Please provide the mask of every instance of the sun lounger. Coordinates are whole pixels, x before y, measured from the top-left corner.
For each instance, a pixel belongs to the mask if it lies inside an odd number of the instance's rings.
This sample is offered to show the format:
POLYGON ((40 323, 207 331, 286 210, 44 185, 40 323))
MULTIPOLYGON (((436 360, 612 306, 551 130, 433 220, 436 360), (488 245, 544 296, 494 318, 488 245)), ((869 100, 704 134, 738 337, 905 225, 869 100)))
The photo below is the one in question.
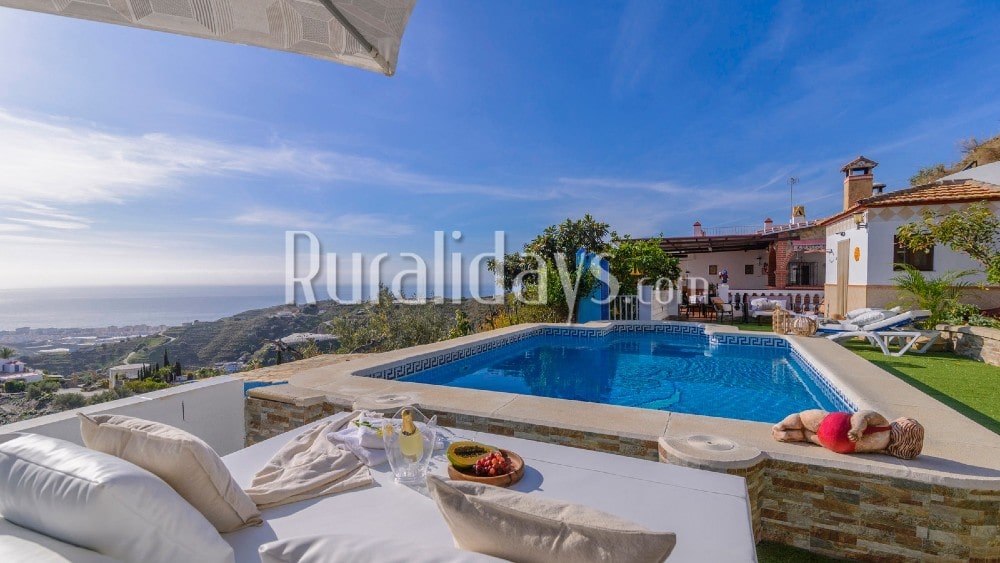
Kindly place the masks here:
POLYGON ((859 337, 867 339, 872 345, 877 347, 886 355, 899 357, 910 351, 917 353, 926 353, 934 344, 940 336, 940 332, 933 330, 916 330, 908 327, 919 321, 929 318, 930 312, 926 310, 916 310, 897 314, 882 320, 862 325, 847 323, 842 323, 838 325, 822 325, 819 329, 829 340, 838 341, 859 337), (917 342, 925 337, 929 340, 920 346, 916 346, 917 342), (890 348, 895 342, 900 348, 894 352, 890 348))
MULTIPOLYGON (((678 542, 668 561, 756 561, 745 482, 742 478, 609 454, 477 432, 454 430, 455 435, 519 452, 528 468, 523 479, 512 489, 589 506, 633 521, 654 531, 676 532, 678 542)), ((263 525, 223 534, 223 538, 234 548, 237 562, 258 562, 258 545, 280 538, 316 534, 353 534, 390 537, 441 546, 452 546, 452 535, 433 501, 421 492, 394 483, 387 465, 371 468, 377 483, 372 487, 262 511, 263 525)), ((298 429, 226 456, 222 459, 238 482, 245 487, 253 476, 287 440, 306 429, 298 429)), ((431 474, 447 476, 447 458, 439 454, 432 459, 431 474)))
POLYGON ((882 313, 883 317, 873 321, 866 322, 858 316, 853 321, 849 320, 840 322, 821 324, 818 328, 818 333, 824 333, 832 339, 837 340, 837 334, 842 335, 854 332, 870 332, 899 329, 930 318, 930 312, 926 310, 915 310, 899 313, 895 313, 891 311, 871 311, 875 313, 882 313))

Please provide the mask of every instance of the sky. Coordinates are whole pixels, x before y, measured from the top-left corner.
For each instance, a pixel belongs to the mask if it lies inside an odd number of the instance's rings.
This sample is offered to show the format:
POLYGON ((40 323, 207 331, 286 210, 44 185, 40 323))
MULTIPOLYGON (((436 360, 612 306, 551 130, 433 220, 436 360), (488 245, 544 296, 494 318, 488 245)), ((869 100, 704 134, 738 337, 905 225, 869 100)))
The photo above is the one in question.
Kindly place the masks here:
POLYGON ((899 190, 921 166, 959 160, 959 140, 1000 134, 1000 11, 995 2, 845 2, 829 4, 798 2, 472 2, 418 1, 403 39, 396 75, 391 77, 289 53, 0 8, 0 278, 0 289, 121 285, 281 284, 286 278, 286 231, 310 231, 327 254, 388 254, 389 275, 414 265, 400 253, 415 253, 432 262, 435 230, 448 233, 446 251, 470 256, 494 250, 495 231, 505 231, 506 251, 517 250, 546 226, 588 213, 633 237, 688 235, 695 220, 708 227, 761 224, 766 216, 783 223, 789 216, 788 177, 797 177, 793 200, 815 219, 841 210, 843 164, 862 154, 879 162, 875 180, 899 190))

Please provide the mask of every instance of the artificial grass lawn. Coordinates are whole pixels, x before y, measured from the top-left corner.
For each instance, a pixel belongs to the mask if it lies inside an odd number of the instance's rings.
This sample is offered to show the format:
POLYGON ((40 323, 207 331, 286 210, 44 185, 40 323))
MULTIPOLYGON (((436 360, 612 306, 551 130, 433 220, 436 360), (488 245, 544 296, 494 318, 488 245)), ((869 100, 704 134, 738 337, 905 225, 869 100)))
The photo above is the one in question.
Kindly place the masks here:
POLYGON ((876 348, 863 341, 851 341, 845 346, 857 354, 994 432, 1000 434, 1000 368, 947 352, 932 352, 922 355, 909 353, 899 358, 884 355, 876 348))
POLYGON ((824 563, 828 562, 845 561, 842 559, 836 559, 813 553, 793 547, 774 542, 766 541, 762 541, 756 546, 756 551, 759 563, 824 563))

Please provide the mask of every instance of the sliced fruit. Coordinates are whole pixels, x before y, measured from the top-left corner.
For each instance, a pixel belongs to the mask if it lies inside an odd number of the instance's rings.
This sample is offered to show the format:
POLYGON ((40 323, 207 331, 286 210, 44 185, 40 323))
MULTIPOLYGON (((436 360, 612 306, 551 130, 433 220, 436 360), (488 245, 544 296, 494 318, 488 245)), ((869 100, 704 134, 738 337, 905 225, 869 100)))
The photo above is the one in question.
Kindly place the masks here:
POLYGON ((494 452, 498 451, 496 448, 472 441, 452 442, 447 451, 447 456, 451 464, 458 469, 467 469, 471 467, 480 459, 494 452))

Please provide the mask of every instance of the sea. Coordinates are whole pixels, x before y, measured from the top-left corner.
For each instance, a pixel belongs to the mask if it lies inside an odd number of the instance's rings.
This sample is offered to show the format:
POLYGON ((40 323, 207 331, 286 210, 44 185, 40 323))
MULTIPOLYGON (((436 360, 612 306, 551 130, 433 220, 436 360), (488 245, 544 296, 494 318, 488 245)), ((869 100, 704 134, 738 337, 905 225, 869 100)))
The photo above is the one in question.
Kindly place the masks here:
POLYGON ((25 289, 0 289, 0 331, 8 331, 23 327, 38 328, 96 328, 112 326, 157 325, 175 326, 194 321, 211 321, 252 309, 258 309, 284 304, 285 293, 283 286, 147 286, 143 287, 92 287, 25 289))
MULTIPOLYGON (((17 289, 0 289, 0 331, 10 331, 19 328, 100 328, 112 326, 159 325, 176 326, 195 321, 212 321, 246 311, 285 304, 285 286, 246 285, 242 286, 144 286, 17 289)), ((349 289, 338 290, 337 296, 343 300, 356 299, 368 300, 367 288, 356 298, 349 289)), ((330 299, 330 295, 318 286, 315 291, 316 300, 330 299)), ((306 302, 301 285, 297 285, 296 303, 302 304, 306 302)), ((414 295, 414 289, 405 284, 403 290, 406 295, 414 295)), ((446 287, 446 296, 451 294, 450 287, 446 287)))

